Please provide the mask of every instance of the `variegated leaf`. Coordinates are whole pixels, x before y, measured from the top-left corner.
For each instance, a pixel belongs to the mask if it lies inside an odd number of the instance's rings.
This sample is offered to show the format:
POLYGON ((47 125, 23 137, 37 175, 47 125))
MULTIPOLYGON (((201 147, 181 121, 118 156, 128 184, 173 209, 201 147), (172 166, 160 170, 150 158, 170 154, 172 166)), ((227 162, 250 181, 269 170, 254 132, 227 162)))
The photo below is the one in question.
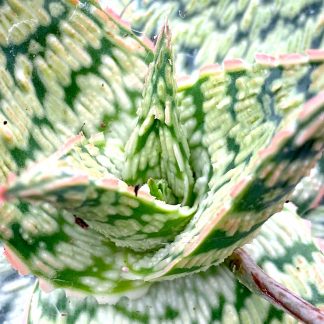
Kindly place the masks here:
MULTIPOLYGON (((291 317, 278 310, 237 282, 231 273, 222 266, 212 268, 206 272, 187 277, 154 284, 150 289, 148 294, 137 300, 122 299, 115 305, 98 305, 94 299, 90 298, 81 301, 67 299, 63 291, 58 290, 49 294, 43 293, 38 287, 35 291, 29 310, 29 323, 39 322, 56 323, 66 322, 71 323, 101 323, 107 321, 113 323, 186 323, 197 322, 202 324, 215 322, 228 323, 296 323, 291 317)), ((313 243, 309 232, 291 208, 284 211, 274 216, 266 223, 257 237, 247 248, 266 272, 300 296, 318 306, 324 306, 323 269, 324 256, 313 243), (307 254, 300 253, 307 250, 307 254)))
MULTIPOLYGON (((306 56, 281 57, 277 60, 268 56, 258 56, 258 64, 250 67, 242 65, 241 61, 226 61, 223 69, 214 66, 212 70, 204 70, 198 79, 179 86, 179 91, 182 95, 182 102, 190 103, 194 94, 200 94, 204 104, 193 113, 193 122, 198 115, 202 122, 197 129, 209 158, 205 161, 201 159, 192 164, 196 173, 204 169, 200 165, 210 165, 212 177, 206 180, 208 192, 203 194, 197 212, 183 231, 170 243, 160 250, 143 255, 127 250, 116 251, 114 257, 118 265, 127 268, 127 279, 155 280, 161 278, 178 276, 207 269, 210 265, 219 263, 237 247, 251 240, 258 229, 274 212, 278 211, 300 179, 312 165, 322 146, 323 136, 323 93, 309 99, 317 90, 317 86, 321 81, 321 75, 317 73, 321 67, 320 63, 313 62, 321 52, 313 52, 306 56), (296 92, 302 79, 304 94, 296 92)), ((15 238, 16 232, 11 231, 17 222, 8 216, 2 237, 18 252, 21 239, 28 243, 19 232, 20 240, 15 238)), ((53 198, 57 202, 63 191, 66 198, 63 204, 73 206, 73 196, 68 200, 69 193, 73 193, 79 185, 68 181, 54 193, 53 198)), ((11 191, 25 199, 23 192, 28 189, 28 183, 40 188, 42 184, 33 174, 27 171, 26 176, 29 180, 19 189, 19 177, 16 187, 8 185, 11 191)), ((48 194, 46 190, 34 193, 30 190, 27 198, 41 200, 48 194)), ((39 179, 47 177, 48 171, 43 166, 39 179)), ((59 236, 52 240, 49 236, 41 239, 59 242, 59 236)), ((189 141, 193 152, 198 141, 193 143, 189 141)), ((40 254, 32 247, 29 253, 40 254)), ((25 256, 21 255, 26 263, 30 262, 25 256)), ((102 245, 99 235, 97 244, 102 245)), ((54 254, 54 259, 58 257, 57 250, 54 254)), ((67 287, 68 283, 63 281, 62 285, 67 287)), ((187 138, 192 138, 187 130, 187 138)), ((33 272, 37 263, 33 262, 33 272)), ((41 275, 48 277, 43 270, 41 275)))
POLYGON ((141 106, 138 111, 138 122, 126 146, 126 163, 124 171, 124 177, 127 182, 133 184, 143 184, 147 182, 149 178, 162 179, 166 180, 174 196, 178 198, 182 203, 182 205, 191 205, 193 200, 192 193, 194 179, 189 161, 190 154, 189 147, 182 126, 179 121, 176 98, 176 87, 174 78, 173 57, 171 45, 171 36, 169 28, 166 24, 162 30, 157 41, 155 57, 148 74, 143 94, 143 101, 141 106))
POLYGON ((124 124, 132 125, 136 109, 141 96, 143 82, 147 67, 145 60, 150 60, 151 50, 146 43, 125 33, 125 24, 119 20, 110 12, 105 13, 97 8, 79 1, 47 1, 42 2, 36 1, 5 1, 0 4, 0 152, 1 159, 0 178, 2 182, 8 172, 15 172, 26 165, 30 159, 39 159, 53 151, 71 136, 78 134, 81 130, 88 136, 100 131, 112 133, 114 137, 125 141, 130 131, 124 124))
MULTIPOLYGON (((103 302, 112 296, 141 294, 147 290, 150 281, 176 277, 207 269, 213 264, 218 264, 236 248, 251 240, 260 226, 276 211, 318 157, 323 141, 323 51, 311 50, 305 55, 257 56, 257 63, 249 66, 239 60, 224 61, 224 67, 214 66, 205 68, 199 74, 179 84, 176 101, 171 70, 171 80, 163 79, 164 85, 171 86, 171 103, 173 115, 183 129, 185 137, 173 137, 185 148, 188 142, 190 154, 183 150, 187 169, 191 167, 198 208, 195 216, 189 208, 168 205, 132 192, 122 180, 125 157, 122 148, 135 124, 135 109, 139 107, 144 75, 152 55, 151 44, 138 38, 128 26, 111 12, 99 10, 97 1, 55 1, 35 2, 8 1, 0 5, 0 58, 4 67, 0 68, 0 115, 3 120, 0 145, 2 181, 7 177, 9 170, 16 172, 30 164, 29 159, 39 160, 53 151, 70 136, 82 131, 88 136, 102 129, 110 140, 81 144, 28 169, 16 178, 8 176, 8 184, 0 193, 2 199, 19 198, 17 203, 6 203, 1 207, 0 237, 7 243, 7 256, 23 270, 29 270, 54 286, 66 288, 74 293, 90 294, 103 302)), ((313 18, 306 14, 300 25, 309 24, 309 36, 304 30, 302 47, 310 43, 316 47, 322 38, 316 39, 318 12, 313 18)), ((150 188, 164 198, 176 191, 170 175, 161 173, 161 178, 167 178, 167 182, 150 181, 150 188)), ((276 23, 283 21, 297 43, 299 28, 285 19, 285 13, 294 17, 304 4, 291 13, 280 3, 276 23)), ((235 2, 227 8, 241 6, 243 18, 253 21, 251 29, 259 36, 263 34, 254 17, 262 20, 262 15, 254 15, 250 5, 235 2)), ((157 94, 148 90, 153 79, 166 69, 155 64, 146 89, 149 100, 157 94)), ((228 55, 225 45, 221 54, 210 51, 213 58, 228 55)), ((164 97, 159 112, 164 112, 168 101, 164 97)), ((141 105, 150 113, 151 105, 141 105)), ((177 158, 174 149, 169 158, 177 158)), ((176 176, 185 181, 180 171, 176 176)), ((200 3, 191 2, 192 8, 200 3)), ((163 165, 169 167, 171 159, 163 165)), ((246 38, 253 37, 253 31, 246 38)))
POLYGON ((222 61, 226 58, 234 58, 239 57, 244 58, 251 62, 257 52, 265 52, 273 55, 292 52, 302 52, 309 48, 323 48, 323 5, 321 0, 308 0, 264 1, 260 0, 246 1, 242 0, 204 1, 195 0, 189 1, 181 0, 151 1, 134 1, 129 5, 125 4, 124 17, 133 23, 134 29, 153 37, 162 26, 167 16, 173 29, 175 49, 178 54, 176 65, 181 71, 191 71, 204 65, 222 61))
MULTIPOLYGON (((110 134, 117 149, 112 151, 115 162, 121 143, 125 142, 131 130, 124 123, 132 124, 138 102, 141 96, 143 80, 146 73, 147 64, 151 59, 151 43, 144 38, 140 39, 130 32, 129 26, 110 11, 104 12, 86 2, 76 1, 1 1, 0 6, 0 144, 0 180, 2 184, 9 172, 15 172, 29 164, 32 159, 41 159, 54 151, 71 136, 77 134, 81 131, 88 136, 100 130, 110 134)), ((22 228, 23 238, 31 244, 33 234, 44 236, 52 232, 51 225, 59 231, 55 218, 58 212, 45 205, 38 207, 26 203, 0 205, 1 227, 2 234, 8 238, 9 233, 3 225, 8 221, 22 228), (31 225, 36 220, 37 226, 31 225)), ((105 164, 108 170, 118 175, 118 168, 121 164, 113 166, 105 164)), ((38 267, 42 262, 37 265, 38 273, 46 272, 46 266, 42 271, 38 267)), ((122 283, 123 291, 131 289, 122 283)), ((50 235, 49 242, 54 238, 50 235)), ((65 252, 72 250, 68 248, 65 252)))
POLYGON ((123 163, 123 152, 119 152, 120 160, 116 149, 100 135, 86 140, 80 135, 72 139, 53 155, 32 167, 15 180, 4 194, 6 199, 13 197, 18 197, 25 200, 48 202, 60 210, 65 210, 73 213, 77 224, 86 229, 89 227, 95 231, 102 234, 118 246, 127 247, 134 250, 147 251, 161 247, 173 240, 176 235, 182 231, 190 219, 195 210, 177 205, 169 205, 162 201, 155 200, 150 194, 142 190, 136 192, 124 182, 108 171, 111 164, 117 170, 117 163, 123 163))

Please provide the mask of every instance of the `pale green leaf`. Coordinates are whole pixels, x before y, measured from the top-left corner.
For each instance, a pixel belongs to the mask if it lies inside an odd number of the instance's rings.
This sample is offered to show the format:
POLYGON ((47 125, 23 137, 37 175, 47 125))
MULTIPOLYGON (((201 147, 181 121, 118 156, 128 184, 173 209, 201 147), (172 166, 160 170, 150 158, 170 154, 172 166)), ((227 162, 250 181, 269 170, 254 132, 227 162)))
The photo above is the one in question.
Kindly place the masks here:
POLYGON ((176 64, 179 70, 190 72, 199 67, 212 63, 221 62, 226 58, 244 58, 252 62, 255 54, 261 52, 275 55, 284 53, 295 52, 301 53, 309 48, 323 48, 324 43, 322 18, 323 10, 323 3, 319 0, 301 0, 271 1, 255 0, 251 1, 241 0, 202 1, 198 0, 184 1, 175 0, 161 1, 152 0, 148 1, 137 1, 128 6, 124 13, 124 17, 132 22, 134 29, 142 32, 146 35, 154 36, 164 23, 167 16, 173 31, 175 50, 178 54, 176 64))
MULTIPOLYGON (((81 301, 71 300, 66 298, 63 291, 58 290, 49 294, 44 293, 37 288, 32 299, 29 315, 29 322, 66 323, 101 323, 105 321, 129 323, 188 323, 192 322, 209 323, 218 321, 222 323, 249 323, 253 324, 274 323, 296 323, 291 317, 279 310, 275 309, 264 300, 248 291, 245 287, 238 283, 230 272, 222 266, 212 268, 206 272, 187 277, 153 284, 146 295, 137 300, 122 299, 115 305, 98 305, 92 297, 81 301)), ((274 216, 266 223, 257 237, 247 248, 267 273, 293 291, 315 305, 320 306, 324 304, 323 275, 323 264, 324 256, 313 243, 309 232, 290 206, 290 208, 274 216)))
POLYGON ((141 105, 138 110, 138 122, 126 146, 126 163, 124 171, 124 178, 128 183, 141 185, 147 182, 149 178, 162 179, 166 180, 175 197, 184 205, 192 205, 193 198, 192 193, 194 179, 189 161, 190 153, 189 149, 182 126, 179 121, 176 98, 176 86, 174 78, 173 55, 171 45, 171 34, 168 26, 165 24, 157 40, 155 57, 150 67, 143 93, 143 100, 141 105))

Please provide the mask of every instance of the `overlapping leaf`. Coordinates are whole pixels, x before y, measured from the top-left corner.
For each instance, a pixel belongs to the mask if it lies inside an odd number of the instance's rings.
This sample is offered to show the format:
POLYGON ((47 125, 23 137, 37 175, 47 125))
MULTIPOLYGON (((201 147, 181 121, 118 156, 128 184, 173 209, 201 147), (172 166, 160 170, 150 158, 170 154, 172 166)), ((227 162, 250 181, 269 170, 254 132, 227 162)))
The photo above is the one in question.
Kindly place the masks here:
POLYGON ((177 53, 177 66, 179 70, 190 72, 196 68, 209 64, 222 61, 226 58, 242 57, 252 63, 255 53, 264 52, 271 54, 277 54, 293 52, 302 52, 309 48, 323 48, 323 25, 322 21, 323 3, 319 0, 296 1, 292 0, 282 1, 264 1, 260 0, 246 1, 224 1, 170 0, 168 1, 133 1, 123 13, 125 18, 133 23, 135 29, 153 37, 162 26, 166 16, 170 21, 174 30, 174 39, 175 49, 177 53))
MULTIPOLYGON (((36 288, 30 307, 29 318, 29 323, 45 321, 52 323, 59 323, 64 320, 69 323, 86 322, 101 323, 102 321, 130 323, 185 323, 189 322, 210 323, 214 321, 237 323, 277 323, 295 323, 289 315, 275 309, 265 301, 250 292, 245 287, 238 283, 230 272, 222 266, 212 268, 206 272, 187 277, 154 284, 150 289, 147 295, 138 300, 123 299, 115 305, 98 305, 94 299, 88 298, 82 301, 73 300, 68 302, 63 291, 57 291, 47 294, 36 288)), ((323 277, 323 255, 313 243, 309 232, 302 222, 290 207, 284 211, 274 216, 266 223, 257 237, 247 248, 266 272, 292 290, 315 305, 322 306, 324 302, 323 277), (307 252, 304 256, 300 255, 301 250, 307 252), (273 244, 269 245, 270 240, 273 244)))
POLYGON ((179 113, 177 108, 176 95, 176 86, 174 78, 174 63, 171 42, 171 35, 168 25, 165 25, 162 30, 157 41, 155 57, 148 74, 143 94, 143 100, 141 106, 138 111, 138 122, 127 144, 126 151, 126 163, 124 175, 126 181, 133 184, 142 184, 147 182, 151 178, 165 180, 174 196, 181 201, 182 205, 191 205, 193 200, 192 195, 194 181, 189 159, 190 155, 189 148, 182 125, 179 122, 179 113))
MULTIPOLYGON (((139 107, 144 74, 147 70, 145 59, 151 60, 152 49, 111 13, 106 13, 84 1, 75 3, 50 1, 43 4, 34 3, 6 2, 0 10, 11 22, 0 30, 1 58, 5 65, 0 72, 2 76, 0 87, 2 128, 0 144, 2 179, 10 172, 25 168, 29 159, 37 160, 53 151, 71 135, 82 131, 88 136, 99 130, 115 140, 76 147, 27 171, 15 180, 11 177, 3 199, 19 197, 17 204, 5 203, 1 210, 1 238, 23 262, 34 273, 57 287, 64 287, 75 293, 84 292, 106 302, 106 296, 137 295, 146 291, 149 281, 175 277, 207 269, 213 264, 218 264, 237 247, 251 240, 260 226, 280 208, 298 182, 309 170, 322 148, 323 138, 323 51, 311 50, 306 55, 258 56, 256 63, 250 66, 239 60, 225 61, 223 67, 209 66, 196 75, 178 84, 177 100, 172 87, 172 110, 182 126, 185 138, 176 138, 189 146, 190 154, 184 154, 195 181, 193 190, 199 198, 198 210, 194 216, 178 206, 171 206, 130 193, 119 177, 123 176, 124 153, 122 148, 135 124, 135 109, 139 107), (38 201, 38 205, 30 204, 29 200, 38 201), (103 186, 102 180, 106 177, 109 181, 103 186), (168 224, 168 216, 176 221, 168 224), (142 239, 153 239, 147 244, 142 239)), ((308 14, 301 27, 308 23, 302 46, 322 41, 316 35, 317 11, 312 20, 308 14)), ((165 197, 160 188, 175 191, 169 176, 166 183, 150 182, 150 189, 165 197)), ((227 8, 242 7, 246 19, 263 16, 253 15, 249 5, 235 3, 227 8)), ((162 316, 175 316, 174 311, 166 306, 162 316)), ((276 23, 285 20, 281 5, 276 23)), ((219 46, 225 52, 212 57, 225 57, 226 46, 219 46)), ((158 59, 153 65, 153 70, 160 72, 158 59)), ((263 30, 257 26, 253 29, 260 36, 263 30)), ((181 298, 171 290, 172 298, 181 298)), ((144 152, 143 157, 147 161, 149 152, 144 152)), ((304 5, 290 15, 294 17, 304 5)), ((168 287, 161 284, 161 292, 168 287)), ((156 313, 149 313, 151 319, 156 313)))
POLYGON ((52 156, 22 174, 5 194, 6 199, 17 196, 23 199, 48 202, 60 210, 66 210, 73 214, 78 225, 85 229, 89 227, 102 234, 118 246, 128 247, 133 250, 140 250, 147 251, 161 247, 172 240, 179 233, 183 230, 193 213, 194 209, 167 204, 162 201, 155 200, 151 195, 140 190, 136 192, 124 182, 116 177, 109 169, 113 171, 118 168, 118 164, 123 163, 123 153, 105 141, 103 135, 99 135, 84 141, 81 135, 73 138, 64 146, 52 156))
POLYGON ((88 4, 66 1, 25 2, 24 1, 3 2, 0 8, 0 62, 1 137, 0 147, 1 161, 1 182, 9 171, 14 172, 26 165, 29 159, 37 159, 52 152, 66 140, 82 131, 88 136, 99 131, 112 132, 116 138, 122 139, 129 134, 124 124, 127 120, 130 126, 133 119, 129 117, 134 115, 142 92, 142 83, 147 70, 145 60, 149 60, 144 43, 127 36, 112 15, 101 11, 88 4))
MULTIPOLYGON (((238 61, 225 62, 225 70, 217 68, 211 71, 203 71, 198 79, 178 88, 182 93, 182 102, 191 102, 194 93, 204 97, 202 111, 198 109, 192 120, 200 114, 204 119, 197 131, 206 131, 201 134, 202 147, 206 150, 209 160, 192 162, 196 174, 206 163, 213 172, 211 177, 207 179, 207 191, 199 205, 198 210, 187 226, 172 242, 156 252, 149 252, 144 255, 121 249, 112 250, 109 242, 103 241, 103 237, 98 236, 95 244, 109 250, 106 255, 110 254, 118 265, 121 276, 130 280, 154 280, 164 276, 172 277, 203 270, 214 264, 219 263, 237 247, 251 240, 259 226, 281 207, 287 196, 311 166, 315 157, 321 149, 323 136, 323 97, 321 93, 303 104, 303 101, 311 96, 321 78, 316 72, 321 64, 314 62, 310 65, 309 60, 314 60, 314 51, 307 56, 284 57, 278 62, 268 57, 259 57, 259 63, 251 67, 242 66, 238 61), (296 94, 300 80, 303 80, 304 88, 308 92, 296 94), (121 271, 123 267, 128 270, 126 274, 121 271), (255 124, 246 123, 250 119, 255 124), (250 110, 243 109, 247 104, 250 110)), ((25 262, 38 274, 52 280, 47 269, 41 269, 31 257, 33 254, 38 260, 43 251, 49 249, 47 242, 51 242, 52 261, 60 258, 58 247, 63 239, 70 242, 69 231, 59 234, 67 220, 63 217, 56 215, 52 228, 55 234, 42 235, 41 240, 46 243, 41 245, 37 237, 37 248, 31 247, 24 235, 25 229, 19 224, 19 230, 15 229, 18 224, 11 219, 7 220, 6 230, 8 237, 4 239, 18 252, 23 243, 30 246, 27 259, 22 253, 25 262), (59 229, 56 223, 61 223, 59 229)), ((41 200, 45 198, 47 190, 32 192, 33 186, 43 184, 38 180, 51 175, 45 168, 41 168, 40 178, 27 171, 26 176, 29 180, 19 189, 19 181, 24 179, 24 174, 10 190, 16 190, 16 195, 25 198, 41 200), (29 194, 24 196, 24 190, 30 190, 29 194)), ((83 278, 76 265, 80 260, 70 260, 70 263, 64 263, 58 271, 55 261, 49 265, 58 280, 54 279, 56 285, 69 286, 68 276, 83 278), (69 267, 68 273, 64 270, 69 267)), ((73 194, 70 199, 68 193, 73 193, 80 184, 67 181, 64 186, 58 187, 54 197, 55 201, 64 196, 63 206, 73 206, 73 194)), ((90 292, 98 286, 98 273, 91 272, 88 276, 96 278, 88 283, 90 292)), ((103 260, 87 258, 87 269, 98 268, 95 264, 103 260)), ((75 223, 73 231, 82 230, 75 223)), ((189 141, 193 151, 196 144, 189 141)), ((104 203, 95 205, 100 208, 104 208, 104 203)), ((86 287, 73 282, 80 289, 86 287)), ((118 288, 104 291, 117 292, 118 288)), ((84 167, 89 168, 90 163, 84 163, 84 167)), ((68 221, 72 229, 71 216, 68 221)), ((41 257, 47 266, 49 262, 41 257)), ((32 236, 39 237, 37 231, 32 236)), ((70 249, 74 249, 73 241, 70 249)), ((95 232, 88 231, 89 235, 95 232)))
POLYGON ((298 210, 300 214, 304 214, 310 212, 315 209, 324 204, 324 156, 320 160, 316 165, 311 171, 309 175, 302 180, 298 185, 295 190, 292 197, 292 201, 298 206, 298 210))
MULTIPOLYGON (((29 164, 30 160, 41 159, 54 151, 70 137, 82 131, 88 136, 99 130, 114 134, 117 150, 130 131, 126 124, 131 125, 134 119, 129 117, 136 112, 137 102, 141 95, 143 81, 146 71, 146 61, 150 60, 148 45, 132 35, 128 36, 125 32, 125 24, 114 16, 111 12, 105 13, 87 3, 71 1, 47 1, 43 2, 27 1, 7 1, 0 4, 0 75, 0 121, 0 182, 4 182, 9 172, 15 172, 29 164)), ((5 222, 22 229, 23 241, 33 245, 33 235, 41 237, 62 229, 56 222, 55 216, 59 213, 45 205, 38 207, 25 203, 1 204, 1 237, 8 237, 8 233, 5 222), (33 222, 39 224, 34 227, 33 222)), ((40 261, 34 273, 46 273, 46 268, 39 269, 40 261)), ((61 236, 57 233, 58 237, 49 236, 49 242, 61 236)), ((121 282, 124 292, 129 288, 121 282)), ((112 170, 108 169, 118 175, 118 169, 112 170)), ((90 244, 88 238, 84 237, 86 244, 90 244)), ((35 257, 30 259, 30 265, 35 261, 35 257)), ((70 253, 72 249, 65 249, 64 252, 70 253)), ((114 157, 116 161, 116 150, 113 150, 114 157)))
POLYGON ((312 227, 312 232, 314 236, 320 238, 324 239, 324 158, 323 154, 321 158, 318 162, 315 167, 311 170, 309 175, 304 178, 297 186, 293 193, 291 199, 298 207, 298 212, 306 219, 311 221, 312 227))

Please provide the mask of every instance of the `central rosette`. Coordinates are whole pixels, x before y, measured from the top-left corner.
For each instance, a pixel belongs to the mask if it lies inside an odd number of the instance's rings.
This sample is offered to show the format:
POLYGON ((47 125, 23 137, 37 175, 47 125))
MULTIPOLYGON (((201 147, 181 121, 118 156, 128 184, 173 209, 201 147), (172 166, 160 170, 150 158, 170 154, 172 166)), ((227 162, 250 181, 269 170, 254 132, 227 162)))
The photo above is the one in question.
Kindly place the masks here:
POLYGON ((176 86, 174 78, 174 68, 169 27, 165 25, 157 40, 155 57, 150 66, 144 90, 142 104, 138 111, 138 122, 126 146, 126 167, 124 171, 124 179, 129 183, 135 185, 142 185, 148 182, 151 194, 157 198, 172 204, 192 205, 194 196, 193 192, 194 182, 193 173, 190 164, 190 152, 185 133, 179 120, 176 99, 176 86))
MULTIPOLYGON (((220 263, 237 248, 252 240, 260 226, 272 215, 277 212, 300 179, 312 165, 322 145, 322 96, 312 99, 303 107, 304 98, 312 98, 317 85, 322 84, 319 73, 312 72, 320 63, 315 52, 306 57, 287 56, 279 59, 259 54, 257 63, 249 65, 240 59, 225 60, 223 66, 211 65, 176 84, 169 26, 164 26, 156 42, 154 53, 147 48, 137 55, 151 59, 145 83, 140 82, 136 90, 143 89, 143 98, 138 102, 130 89, 128 93, 133 108, 122 107, 123 95, 119 87, 113 88, 122 100, 113 108, 117 111, 106 131, 86 138, 82 133, 71 139, 53 155, 21 172, 18 176, 10 176, 6 185, 0 188, 0 202, 4 201, 8 211, 3 213, 5 220, 1 228, 5 241, 32 271, 55 285, 103 295, 118 294, 147 286, 147 282, 180 276, 204 270, 220 263), (10 211, 12 200, 20 212, 13 218, 10 211), (303 97, 299 95, 299 85, 307 83, 303 97)), ((132 66, 131 50, 124 38, 125 26, 108 16, 117 27, 113 36, 110 29, 106 36, 119 59, 115 66, 132 66)), ((137 78, 136 70, 132 76, 123 71, 117 78, 125 80, 125 89, 137 78)), ((97 88, 90 97, 97 97, 97 88)), ((106 55, 102 62, 109 65, 106 55)), ((134 34, 133 41, 140 42, 134 34)), ((142 67, 146 72, 147 61, 142 67)))

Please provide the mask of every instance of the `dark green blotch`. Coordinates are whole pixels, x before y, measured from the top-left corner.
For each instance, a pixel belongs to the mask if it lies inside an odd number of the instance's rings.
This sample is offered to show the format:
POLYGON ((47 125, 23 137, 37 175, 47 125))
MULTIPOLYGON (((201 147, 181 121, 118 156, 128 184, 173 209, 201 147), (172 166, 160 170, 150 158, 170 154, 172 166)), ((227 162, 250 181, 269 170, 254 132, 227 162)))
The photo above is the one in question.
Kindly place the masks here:
POLYGON ((314 261, 312 255, 314 252, 318 252, 318 250, 313 243, 308 243, 308 244, 296 242, 294 245, 285 247, 285 253, 283 256, 279 257, 271 258, 267 255, 260 259, 259 264, 261 265, 265 262, 269 261, 274 263, 278 269, 280 271, 285 272, 284 270, 284 266, 288 264, 294 264, 294 258, 299 255, 301 255, 306 259, 308 263, 313 263, 314 261))
POLYGON ((168 305, 166 308, 165 312, 164 319, 168 319, 172 320, 177 318, 179 316, 179 312, 175 309, 168 305))
POLYGON ((196 249, 192 255, 196 255, 208 252, 212 250, 218 250, 230 247, 231 246, 241 239, 245 238, 253 232, 265 222, 263 220, 263 222, 255 224, 249 231, 240 232, 233 236, 228 236, 228 232, 221 230, 216 230, 212 232, 200 246, 196 249))
POLYGON ((219 298, 219 304, 217 308, 212 308, 211 311, 211 320, 212 322, 216 321, 220 321, 221 320, 223 311, 226 301, 225 297, 222 295, 220 295, 219 298))
POLYGON ((168 271, 168 276, 180 274, 193 272, 201 268, 199 267, 201 266, 194 266, 190 268, 176 268, 172 269, 169 273, 168 271))

